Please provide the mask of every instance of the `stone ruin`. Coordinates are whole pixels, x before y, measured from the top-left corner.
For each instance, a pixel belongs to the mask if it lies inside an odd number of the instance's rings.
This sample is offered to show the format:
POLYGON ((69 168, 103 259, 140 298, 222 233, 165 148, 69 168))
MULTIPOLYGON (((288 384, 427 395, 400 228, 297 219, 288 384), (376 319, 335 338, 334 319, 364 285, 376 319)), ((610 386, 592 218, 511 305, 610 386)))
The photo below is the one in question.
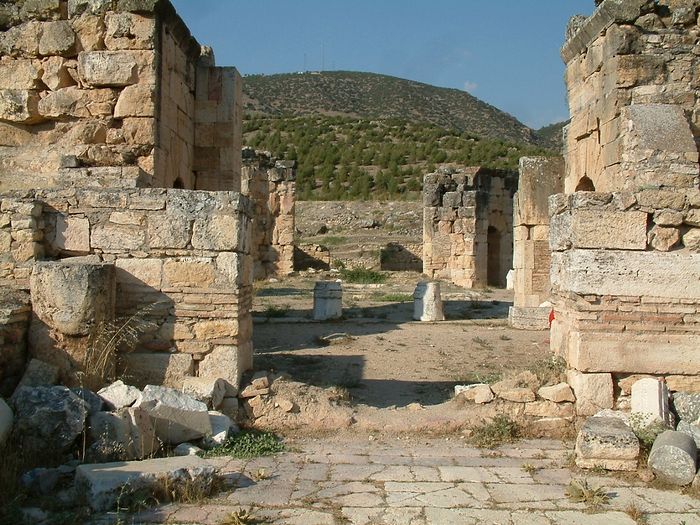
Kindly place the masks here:
POLYGON ((511 172, 478 167, 460 168, 443 167, 437 172, 425 176, 423 190, 424 217, 423 236, 423 272, 431 279, 443 279, 468 288, 484 288, 488 286, 505 286, 507 272, 511 268, 513 224, 513 196, 517 188, 517 175, 511 172))
POLYGON ((227 395, 235 395, 243 372, 252 367, 252 277, 290 272, 294 225, 294 166, 262 159, 254 170, 249 158, 241 176, 241 78, 234 67, 216 67, 211 49, 199 45, 167 0, 50 1, 0 4, 0 214, 0 391, 11 395, 29 358, 36 357, 58 367, 62 384, 76 385, 88 348, 109 323, 135 314, 145 322, 133 352, 122 354, 115 366, 137 385, 152 383, 180 388, 188 378, 223 378, 229 383, 227 395))
POLYGON ((697 157, 700 143, 700 73, 698 1, 608 0, 575 32, 562 48, 571 118, 565 132, 566 168, 562 192, 550 197, 551 285, 555 316, 551 331, 551 349, 565 358, 569 368, 568 379, 576 394, 578 415, 591 415, 602 409, 625 405, 619 393, 629 392, 629 376, 642 373, 665 378, 671 390, 700 390, 700 315, 700 165, 697 157))

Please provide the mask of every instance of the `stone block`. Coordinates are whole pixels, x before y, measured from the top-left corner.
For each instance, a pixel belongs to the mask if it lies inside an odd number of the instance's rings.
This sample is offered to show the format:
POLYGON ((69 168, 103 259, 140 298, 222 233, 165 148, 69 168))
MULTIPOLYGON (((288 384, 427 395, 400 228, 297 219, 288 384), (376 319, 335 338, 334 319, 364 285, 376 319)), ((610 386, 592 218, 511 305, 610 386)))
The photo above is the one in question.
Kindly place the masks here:
POLYGON ((233 215, 227 215, 217 214, 203 219, 196 219, 194 223, 192 239, 192 246, 197 249, 213 250, 220 251, 242 251, 239 243, 243 240, 239 238, 239 230, 240 226, 238 217, 233 215))
POLYGON ((249 369, 252 365, 249 361, 247 354, 247 348, 243 346, 237 346, 224 345, 216 347, 199 362, 199 377, 205 379, 222 379, 227 382, 226 389, 226 396, 231 397, 236 396, 240 387, 241 379, 244 372, 249 369))
POLYGON ((627 135, 627 148, 631 149, 682 153, 691 152, 697 154, 697 148, 689 125, 682 107, 678 105, 664 104, 633 104, 622 109, 622 119, 626 121, 627 135))
POLYGON ((0 120, 18 123, 32 124, 42 120, 39 111, 39 97, 37 91, 14 89, 0 89, 0 120))
POLYGON ((159 449, 161 445, 161 440, 157 437, 154 425, 150 415, 147 411, 137 407, 128 407, 119 411, 119 414, 126 423, 129 438, 126 447, 127 458, 137 459, 141 460, 145 458, 152 457, 159 449))
POLYGON ((163 286, 182 287, 207 288, 215 282, 215 273, 210 259, 198 259, 196 258, 184 259, 176 260, 167 260, 163 266, 163 286))
POLYGON ((75 17, 85 13, 96 15, 105 13, 113 8, 113 0, 68 0, 68 12, 69 18, 75 18, 75 17))
POLYGON ((195 399, 204 403, 209 407, 214 409, 218 409, 227 393, 227 385, 224 379, 218 378, 186 377, 183 382, 182 391, 195 399))
POLYGON ((631 415, 637 417, 640 427, 646 427, 654 423, 660 423, 668 427, 672 427, 672 418, 669 407, 669 391, 665 382, 652 378, 643 378, 634 383, 631 390, 631 415))
POLYGON ((571 241, 574 248, 594 248, 629 250, 646 250, 647 238, 647 213, 632 211, 623 212, 588 209, 577 209, 572 212, 571 233, 571 241))
POLYGON ((700 253, 700 228, 694 228, 689 230, 683 235, 682 240, 684 247, 691 251, 696 253, 700 253))
POLYGON ((56 55, 65 56, 71 55, 74 50, 76 40, 76 36, 68 21, 59 21, 49 22, 42 24, 42 30, 39 42, 39 54, 46 56, 56 55))
POLYGON ((39 79, 41 72, 41 68, 37 61, 33 61, 28 59, 7 60, 1 63, 3 71, 2 79, 0 77, 0 90, 32 90, 37 89, 39 79))
POLYGON ((678 228, 655 225, 650 231, 648 235, 650 245, 656 250, 667 252, 680 242, 680 232, 678 228))
POLYGON ((485 404, 495 400, 495 395, 488 384, 472 384, 470 385, 457 385, 454 387, 455 397, 458 396, 468 401, 472 401, 478 404, 485 404))
POLYGON ((122 380, 118 380, 96 392, 107 405, 112 410, 117 410, 126 407, 130 407, 139 399, 141 392, 138 388, 127 385, 122 380))
POLYGON ((158 214, 149 214, 147 220, 148 243, 151 248, 160 248, 183 249, 189 244, 192 233, 192 222, 190 218, 183 216, 166 213, 160 213, 158 214))
POLYGON ((96 264, 61 262, 36 262, 32 273, 30 282, 33 310, 37 318, 62 334, 73 336, 88 336, 102 324, 113 319, 115 299, 115 275, 114 266, 109 264, 96 264))
POLYGON ((608 470, 623 470, 627 471, 636 470, 638 457, 640 449, 639 442, 632 429, 619 418, 611 417, 591 417, 586 420, 577 437, 576 444, 576 465, 582 468, 597 468, 602 467, 608 470))
POLYGON ((676 485, 684 486, 692 483, 697 471, 697 448, 692 437, 684 433, 671 430, 667 430, 657 437, 652 447, 648 461, 648 466, 660 480, 676 485))
POLYGON ((28 364, 20 381, 16 388, 16 391, 23 387, 52 386, 58 384, 59 374, 59 369, 55 366, 37 359, 31 359, 28 364))
POLYGON ((78 56, 78 73, 83 83, 92 86, 124 86, 135 84, 138 80, 138 64, 135 56, 127 51, 83 51, 78 56))
POLYGON ((543 399, 558 403, 567 402, 574 402, 576 399, 570 386, 566 383, 562 382, 551 386, 544 386, 539 389, 537 395, 543 399))
POLYGON ((232 420, 227 416, 220 412, 214 411, 209 411, 209 417, 212 430, 210 435, 205 436, 202 441, 203 448, 210 449, 225 444, 229 436, 230 430, 233 424, 232 420))
POLYGON ((564 157, 522 157, 519 162, 519 171, 518 192, 514 202, 515 215, 519 218, 515 221, 520 224, 549 224, 548 203, 548 196, 563 192, 564 157))
POLYGON ((141 397, 135 406, 145 410, 154 421, 156 436, 165 443, 175 445, 193 439, 197 439, 211 434, 212 429, 206 405, 186 394, 170 388, 148 385, 144 389, 141 397))
POLYGON ((77 48, 82 51, 98 51, 104 49, 104 38, 105 28, 102 16, 90 14, 86 13, 78 17, 71 17, 71 25, 76 34, 77 42, 77 48))
POLYGON ((114 118, 135 117, 155 117, 155 95, 154 86, 143 84, 136 84, 125 87, 120 94, 114 109, 114 118))
POLYGON ((69 117, 87 118, 92 117, 111 116, 115 101, 115 96, 111 89, 95 89, 89 90, 81 89, 75 86, 71 86, 48 93, 38 104, 38 111, 45 118, 57 119, 69 117))
POLYGON ((57 215, 53 237, 50 241, 54 249, 73 254, 86 254, 90 252, 90 224, 87 218, 74 217, 57 215))
POLYGON ((30 21, 28 22, 11 28, 6 31, 0 33, 0 55, 17 57, 20 56, 37 56, 39 52, 39 40, 40 40, 42 24, 37 21, 30 21))
POLYGON ((131 382, 138 386, 144 386, 150 384, 157 384, 181 389, 185 377, 192 376, 194 367, 192 355, 186 354, 150 353, 128 353, 120 356, 120 367, 123 371, 123 375, 131 382))
POLYGON ((142 227, 137 225, 110 223, 94 226, 91 233, 91 247, 100 249, 109 252, 116 252, 120 253, 126 250, 137 250, 142 249, 145 242, 145 233, 142 227))
POLYGON ((321 321, 340 318, 342 315, 342 283, 334 281, 319 281, 315 283, 314 291, 313 320, 321 321))
POLYGON ((151 287, 155 290, 161 290, 163 261, 161 259, 149 258, 144 259, 136 258, 120 258, 115 261, 116 271, 116 280, 119 285, 142 286, 151 287))
POLYGON ((700 421, 700 393, 677 392, 673 396, 673 406, 680 419, 692 422, 700 421))
POLYGON ((572 387, 576 400, 576 411, 578 415, 592 415, 603 409, 608 409, 613 407, 613 386, 612 375, 608 373, 585 374, 575 370, 571 369, 567 371, 567 383, 572 387))
POLYGON ((552 307, 522 307, 514 306, 509 308, 509 323, 511 327, 523 330, 549 330, 549 318, 552 307))
POLYGON ((417 284, 413 294, 414 302, 414 306, 413 319, 426 322, 445 321, 440 291, 440 283, 435 281, 422 281, 417 284))
POLYGON ((105 42, 107 49, 112 50, 135 49, 153 49, 156 32, 156 27, 155 18, 131 13, 119 12, 111 12, 106 15, 105 20, 106 29, 105 42))
POLYGON ((119 499, 125 493, 151 493, 154 485, 160 485, 167 479, 168 486, 184 488, 188 485, 206 489, 213 481, 216 469, 204 460, 196 456, 175 457, 152 459, 141 461, 78 465, 76 472, 76 485, 80 493, 83 494, 93 511, 106 511, 114 508, 119 499))

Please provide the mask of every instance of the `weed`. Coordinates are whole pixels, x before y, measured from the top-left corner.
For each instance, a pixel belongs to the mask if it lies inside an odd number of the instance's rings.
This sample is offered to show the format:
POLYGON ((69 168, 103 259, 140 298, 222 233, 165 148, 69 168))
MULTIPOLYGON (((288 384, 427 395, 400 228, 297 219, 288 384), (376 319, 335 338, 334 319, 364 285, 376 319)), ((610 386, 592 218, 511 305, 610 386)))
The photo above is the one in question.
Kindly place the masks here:
POLYGON ((331 264, 331 268, 342 270, 346 268, 346 266, 345 262, 339 259, 334 259, 331 264))
POLYGON ((536 375, 541 384, 552 384, 560 382, 566 370, 566 362, 561 356, 552 355, 551 356, 537 361, 530 367, 530 371, 536 375))
POLYGON ((527 473, 531 475, 536 472, 537 472, 538 468, 533 465, 529 463, 524 463, 521 467, 522 470, 527 473))
POLYGON ((274 305, 268 305, 265 309, 264 314, 267 319, 274 318, 280 318, 285 317, 288 313, 290 308, 289 305, 278 306, 274 305))
POLYGON ((340 273, 343 279, 345 279, 348 283, 363 284, 377 284, 384 283, 388 279, 386 275, 380 272, 363 267, 356 267, 352 269, 342 269, 340 273))
POLYGON ((265 480, 270 478, 270 474, 265 469, 261 467, 256 470, 252 475, 255 481, 260 481, 265 480))
POLYGON ((237 434, 231 435, 223 445, 214 448, 204 453, 203 457, 208 457, 227 456, 244 459, 277 454, 285 450, 285 446, 277 436, 270 432, 265 432, 250 430, 244 430, 237 434))
POLYGON ((472 430, 471 441, 475 446, 485 448, 493 448, 505 443, 512 443, 520 436, 521 432, 519 424, 507 416, 502 414, 495 416, 491 422, 482 422, 482 425, 476 427, 472 430))
POLYGON ((221 521, 218 525, 261 525, 264 523, 256 518, 250 511, 241 509, 231 513, 221 521))
POLYGON ((610 498, 603 487, 593 487, 589 485, 587 480, 572 480, 565 494, 572 502, 585 504, 591 509, 598 509, 604 505, 609 503, 610 498))
POLYGON ((319 240, 318 244, 324 245, 329 247, 338 246, 344 244, 347 240, 347 238, 342 236, 326 236, 319 240))
POLYGON ((596 464, 590 469, 591 473, 598 475, 602 475, 606 473, 608 471, 602 465, 596 464))
POLYGON ((493 349, 493 348, 492 344, 485 339, 477 336, 472 339, 472 341, 484 349, 493 349))
POLYGON ((636 523, 640 525, 644 525, 648 523, 647 517, 633 502, 625 509, 625 513, 629 515, 636 523))
POLYGON ((379 294, 374 296, 375 300, 382 302, 408 302, 413 301, 413 294, 390 293, 385 294, 379 294))

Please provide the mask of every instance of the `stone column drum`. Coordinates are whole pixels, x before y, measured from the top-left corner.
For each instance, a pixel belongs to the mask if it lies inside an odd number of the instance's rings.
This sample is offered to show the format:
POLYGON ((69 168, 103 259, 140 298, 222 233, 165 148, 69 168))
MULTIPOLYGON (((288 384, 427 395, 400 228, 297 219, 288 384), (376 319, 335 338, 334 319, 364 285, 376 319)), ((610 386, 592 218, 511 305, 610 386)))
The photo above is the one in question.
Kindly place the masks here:
POLYGON ((418 283, 414 292, 414 312, 413 316, 414 320, 425 321, 441 321, 445 320, 441 298, 440 287, 440 283, 433 281, 423 281, 418 283))
POLYGON ((339 319, 342 315, 342 283, 335 281, 320 281, 315 283, 314 294, 313 319, 319 321, 334 319, 339 319))

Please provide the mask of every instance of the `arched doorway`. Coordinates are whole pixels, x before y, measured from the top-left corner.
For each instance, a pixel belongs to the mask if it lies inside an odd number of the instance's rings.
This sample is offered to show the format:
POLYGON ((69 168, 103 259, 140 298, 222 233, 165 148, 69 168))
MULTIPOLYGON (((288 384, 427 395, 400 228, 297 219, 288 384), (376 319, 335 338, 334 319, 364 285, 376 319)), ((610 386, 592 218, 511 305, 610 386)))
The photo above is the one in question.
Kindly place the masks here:
POLYGON ((501 241, 502 236, 500 231, 493 226, 489 226, 487 233, 487 284, 490 286, 495 286, 499 287, 505 285, 504 276, 502 276, 501 265, 501 241))
POLYGON ((595 187, 592 180, 586 176, 583 176, 579 181, 574 191, 586 191, 593 192, 595 191, 595 187))

